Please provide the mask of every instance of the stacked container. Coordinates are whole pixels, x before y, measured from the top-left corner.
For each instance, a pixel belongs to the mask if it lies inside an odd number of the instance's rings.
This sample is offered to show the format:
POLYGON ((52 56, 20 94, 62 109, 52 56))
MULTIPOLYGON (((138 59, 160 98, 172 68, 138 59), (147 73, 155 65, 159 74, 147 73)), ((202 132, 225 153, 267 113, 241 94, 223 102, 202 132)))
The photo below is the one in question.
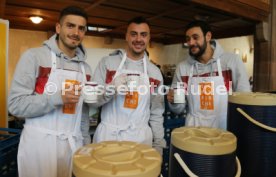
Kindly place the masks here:
POLYGON ((73 160, 73 172, 76 177, 158 177, 160 173, 161 169, 161 162, 162 160, 160 154, 154 149, 146 145, 140 144, 134 142, 124 141, 120 142, 116 141, 107 141, 102 143, 94 144, 90 144, 80 148, 74 155, 73 160))

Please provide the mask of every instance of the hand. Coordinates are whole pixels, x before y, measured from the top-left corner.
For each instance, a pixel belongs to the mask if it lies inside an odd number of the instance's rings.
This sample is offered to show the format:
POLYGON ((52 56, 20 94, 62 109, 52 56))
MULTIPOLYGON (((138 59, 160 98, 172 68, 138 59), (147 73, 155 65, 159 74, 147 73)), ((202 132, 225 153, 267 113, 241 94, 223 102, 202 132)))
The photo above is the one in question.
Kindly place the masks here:
POLYGON ((68 104, 67 103, 71 104, 78 103, 81 93, 81 89, 82 89, 80 85, 74 84, 70 87, 72 88, 65 86, 65 87, 64 91, 63 89, 62 91, 62 100, 64 104, 68 104))
POLYGON ((167 98, 168 102, 173 103, 174 101, 174 90, 172 89, 170 89, 167 95, 167 98))

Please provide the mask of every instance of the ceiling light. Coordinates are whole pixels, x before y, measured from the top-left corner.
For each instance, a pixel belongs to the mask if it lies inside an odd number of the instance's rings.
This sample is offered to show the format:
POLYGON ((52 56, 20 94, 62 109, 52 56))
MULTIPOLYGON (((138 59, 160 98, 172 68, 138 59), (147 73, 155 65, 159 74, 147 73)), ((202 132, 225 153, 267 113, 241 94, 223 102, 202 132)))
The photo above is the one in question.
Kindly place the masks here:
POLYGON ((38 24, 44 19, 42 17, 36 16, 33 16, 29 17, 32 22, 36 24, 38 24))
POLYGON ((103 32, 109 29, 110 28, 100 27, 88 26, 88 31, 102 32, 103 32))

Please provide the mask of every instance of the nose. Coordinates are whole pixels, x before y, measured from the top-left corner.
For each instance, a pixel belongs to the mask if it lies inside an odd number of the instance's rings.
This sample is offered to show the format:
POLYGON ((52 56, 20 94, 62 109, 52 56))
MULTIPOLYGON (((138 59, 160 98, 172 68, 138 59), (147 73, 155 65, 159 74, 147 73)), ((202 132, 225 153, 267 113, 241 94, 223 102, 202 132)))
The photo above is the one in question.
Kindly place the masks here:
POLYGON ((80 31, 78 27, 74 28, 74 29, 73 33, 77 35, 78 35, 80 31))
POLYGON ((136 39, 137 41, 141 41, 142 40, 142 36, 141 35, 137 35, 136 39))
POLYGON ((191 46, 195 44, 195 40, 193 39, 189 39, 187 42, 188 46, 191 46))

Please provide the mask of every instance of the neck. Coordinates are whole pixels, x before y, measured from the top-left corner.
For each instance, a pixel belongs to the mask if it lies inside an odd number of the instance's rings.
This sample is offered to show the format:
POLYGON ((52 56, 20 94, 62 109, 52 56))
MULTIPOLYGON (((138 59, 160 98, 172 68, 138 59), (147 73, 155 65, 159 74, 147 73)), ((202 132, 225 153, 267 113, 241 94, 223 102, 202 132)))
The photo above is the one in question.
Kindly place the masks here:
POLYGON ((198 58, 199 62, 203 63, 204 64, 208 63, 208 62, 212 57, 214 52, 213 48, 209 45, 207 45, 207 47, 203 55, 202 56, 198 58))
POLYGON ((61 51, 66 55, 71 58, 75 57, 76 53, 76 50, 75 49, 71 49, 63 45, 63 43, 59 40, 58 39, 57 44, 58 46, 61 51))

